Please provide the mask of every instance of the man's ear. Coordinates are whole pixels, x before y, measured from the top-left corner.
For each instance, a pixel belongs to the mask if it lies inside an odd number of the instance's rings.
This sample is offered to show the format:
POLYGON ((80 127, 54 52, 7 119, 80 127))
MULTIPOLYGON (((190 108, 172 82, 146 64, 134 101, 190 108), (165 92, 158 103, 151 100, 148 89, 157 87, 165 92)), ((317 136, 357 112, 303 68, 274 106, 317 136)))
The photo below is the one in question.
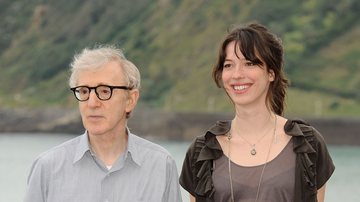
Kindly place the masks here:
POLYGON ((132 89, 134 90, 130 90, 129 93, 127 100, 126 112, 132 112, 135 107, 138 101, 139 97, 139 90, 137 89, 132 89))

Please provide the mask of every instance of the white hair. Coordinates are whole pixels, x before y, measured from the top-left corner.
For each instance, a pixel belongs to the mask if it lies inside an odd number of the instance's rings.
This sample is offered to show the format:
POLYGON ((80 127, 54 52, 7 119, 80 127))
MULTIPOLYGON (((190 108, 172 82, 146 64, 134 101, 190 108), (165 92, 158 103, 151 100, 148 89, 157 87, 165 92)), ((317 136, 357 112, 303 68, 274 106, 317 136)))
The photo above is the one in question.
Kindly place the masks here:
POLYGON ((132 89, 140 89, 140 73, 137 67, 130 61, 126 59, 124 55, 122 50, 114 46, 108 45, 101 45, 103 46, 98 46, 92 49, 88 48, 83 49, 81 53, 75 55, 71 64, 71 75, 69 81, 70 87, 76 87, 78 80, 78 75, 80 70, 85 70, 96 69, 101 67, 109 62, 114 61, 119 62, 120 66, 124 72, 128 87, 132 89))

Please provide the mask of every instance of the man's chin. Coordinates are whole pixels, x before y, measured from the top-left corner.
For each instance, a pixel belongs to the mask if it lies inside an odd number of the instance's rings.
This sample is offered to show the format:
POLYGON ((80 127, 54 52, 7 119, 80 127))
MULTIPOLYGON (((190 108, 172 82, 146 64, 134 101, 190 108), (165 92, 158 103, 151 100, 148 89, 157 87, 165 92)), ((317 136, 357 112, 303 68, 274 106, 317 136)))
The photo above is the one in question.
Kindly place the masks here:
POLYGON ((104 134, 105 132, 105 130, 97 127, 86 127, 86 129, 89 135, 95 136, 104 134))

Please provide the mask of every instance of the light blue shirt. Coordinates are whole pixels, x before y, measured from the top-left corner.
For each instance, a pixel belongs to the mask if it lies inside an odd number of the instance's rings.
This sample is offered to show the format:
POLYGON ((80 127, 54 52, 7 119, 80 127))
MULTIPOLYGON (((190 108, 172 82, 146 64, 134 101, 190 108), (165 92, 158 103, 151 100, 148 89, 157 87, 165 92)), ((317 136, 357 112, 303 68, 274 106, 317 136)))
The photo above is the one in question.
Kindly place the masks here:
POLYGON ((182 201, 181 194, 178 182, 178 174, 175 162, 168 152, 162 147, 144 139, 132 134, 128 131, 129 136, 127 148, 109 170, 90 150, 88 137, 86 133, 68 141, 40 155, 33 164, 28 179, 28 187, 24 202, 135 202, 143 201, 154 202, 177 202, 182 201))

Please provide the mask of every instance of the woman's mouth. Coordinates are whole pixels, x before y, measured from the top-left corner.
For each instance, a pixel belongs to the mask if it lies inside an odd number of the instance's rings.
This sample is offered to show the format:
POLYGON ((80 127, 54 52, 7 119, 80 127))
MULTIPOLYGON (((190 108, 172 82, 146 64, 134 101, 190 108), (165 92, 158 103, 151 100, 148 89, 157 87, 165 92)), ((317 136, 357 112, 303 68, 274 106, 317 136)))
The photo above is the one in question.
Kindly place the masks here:
POLYGON ((239 91, 244 90, 250 87, 250 85, 233 85, 233 89, 236 91, 239 91))

